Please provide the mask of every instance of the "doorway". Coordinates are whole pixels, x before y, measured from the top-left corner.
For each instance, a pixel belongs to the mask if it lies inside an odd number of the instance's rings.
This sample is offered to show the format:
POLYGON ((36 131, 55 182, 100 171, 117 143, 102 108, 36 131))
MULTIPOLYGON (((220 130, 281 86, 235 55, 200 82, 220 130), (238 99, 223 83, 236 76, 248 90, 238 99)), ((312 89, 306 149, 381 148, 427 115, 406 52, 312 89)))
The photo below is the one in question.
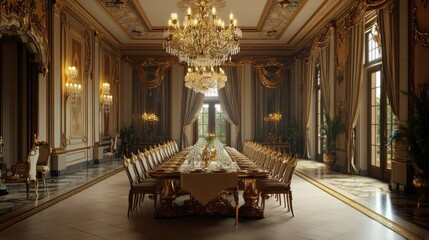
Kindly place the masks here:
POLYGON ((37 134, 38 130, 38 73, 39 65, 36 61, 36 56, 18 36, 9 36, 5 35, 0 40, 0 90, 1 94, 0 101, 0 135, 3 136, 4 146, 4 162, 9 165, 26 161, 27 155, 33 144, 33 134, 37 134))

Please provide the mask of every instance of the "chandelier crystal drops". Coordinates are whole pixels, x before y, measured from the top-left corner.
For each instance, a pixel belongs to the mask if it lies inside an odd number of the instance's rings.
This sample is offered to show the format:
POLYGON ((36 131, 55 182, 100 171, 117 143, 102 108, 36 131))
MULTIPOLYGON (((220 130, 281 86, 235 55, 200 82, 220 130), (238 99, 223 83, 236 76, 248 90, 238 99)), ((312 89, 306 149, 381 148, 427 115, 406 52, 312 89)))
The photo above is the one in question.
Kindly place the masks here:
POLYGON ((74 106, 76 106, 80 100, 82 92, 82 87, 80 83, 78 83, 79 77, 78 69, 74 66, 69 66, 68 69, 68 81, 66 82, 66 86, 65 93, 67 102, 71 103, 74 106))
POLYGON ((189 7, 182 26, 181 27, 176 13, 172 13, 168 24, 168 28, 164 33, 165 41, 163 45, 167 53, 178 57, 180 62, 186 62, 188 66, 195 67, 210 67, 219 66, 223 63, 230 60, 232 55, 238 54, 240 50, 239 43, 242 36, 242 31, 237 25, 237 21, 231 12, 228 26, 226 26, 223 20, 217 17, 214 5, 215 1, 199 0, 191 7, 189 7))
POLYGON ((219 71, 215 71, 214 66, 209 69, 206 67, 189 67, 187 73, 185 77, 185 86, 192 89, 196 92, 205 93, 210 89, 216 88, 219 89, 224 87, 227 80, 227 78, 223 69, 219 67, 219 71))

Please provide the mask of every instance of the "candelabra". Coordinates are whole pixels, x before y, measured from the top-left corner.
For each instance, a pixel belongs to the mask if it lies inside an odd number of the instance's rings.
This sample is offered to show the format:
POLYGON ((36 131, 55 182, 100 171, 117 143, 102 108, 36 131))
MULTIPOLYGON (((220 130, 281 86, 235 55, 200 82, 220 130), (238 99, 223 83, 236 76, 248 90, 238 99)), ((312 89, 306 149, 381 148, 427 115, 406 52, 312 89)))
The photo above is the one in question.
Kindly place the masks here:
POLYGON ((159 120, 158 116, 157 116, 153 113, 146 113, 146 112, 142 114, 142 118, 145 123, 147 131, 147 135, 146 138, 147 142, 154 143, 158 141, 157 130, 158 130, 156 124, 159 120))
POLYGON ((282 120, 282 114, 278 113, 272 113, 264 117, 264 121, 267 122, 268 122, 268 141, 271 142, 281 142, 281 135, 279 134, 278 127, 279 122, 282 120))
POLYGON ((105 112, 110 112, 111 108, 113 104, 113 98, 110 92, 110 84, 108 83, 103 83, 102 87, 101 102, 101 107, 104 111, 105 112))
POLYGON ((155 122, 159 121, 159 119, 155 114, 151 113, 149 114, 145 112, 145 113, 142 114, 142 117, 144 121, 151 122, 155 122))
POLYGON ((73 104, 71 105, 76 106, 79 102, 81 97, 82 91, 82 87, 80 83, 78 82, 79 80, 79 76, 78 69, 74 66, 69 66, 68 69, 68 74, 67 72, 68 78, 65 87, 65 94, 67 102, 73 104))

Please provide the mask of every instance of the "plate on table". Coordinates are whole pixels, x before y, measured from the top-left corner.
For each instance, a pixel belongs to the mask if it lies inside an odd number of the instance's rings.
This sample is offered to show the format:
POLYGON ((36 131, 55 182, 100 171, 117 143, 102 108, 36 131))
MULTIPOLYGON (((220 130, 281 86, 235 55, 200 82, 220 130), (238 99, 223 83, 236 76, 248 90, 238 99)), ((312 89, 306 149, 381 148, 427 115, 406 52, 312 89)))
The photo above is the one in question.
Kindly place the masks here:
POLYGON ((174 170, 175 169, 169 168, 160 168, 155 170, 157 171, 155 172, 170 172, 174 170))

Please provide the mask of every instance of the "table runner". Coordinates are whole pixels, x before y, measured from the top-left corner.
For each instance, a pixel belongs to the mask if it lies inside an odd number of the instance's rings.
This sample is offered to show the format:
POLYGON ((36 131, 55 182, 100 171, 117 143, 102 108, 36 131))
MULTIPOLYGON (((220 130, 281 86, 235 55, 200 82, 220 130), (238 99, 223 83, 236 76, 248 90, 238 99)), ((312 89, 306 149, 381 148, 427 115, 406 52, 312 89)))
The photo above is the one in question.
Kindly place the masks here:
POLYGON ((211 201, 216 196, 223 191, 237 186, 238 176, 236 172, 216 173, 194 173, 190 172, 188 173, 181 173, 181 189, 190 193, 191 196, 196 200, 205 205, 211 201))

